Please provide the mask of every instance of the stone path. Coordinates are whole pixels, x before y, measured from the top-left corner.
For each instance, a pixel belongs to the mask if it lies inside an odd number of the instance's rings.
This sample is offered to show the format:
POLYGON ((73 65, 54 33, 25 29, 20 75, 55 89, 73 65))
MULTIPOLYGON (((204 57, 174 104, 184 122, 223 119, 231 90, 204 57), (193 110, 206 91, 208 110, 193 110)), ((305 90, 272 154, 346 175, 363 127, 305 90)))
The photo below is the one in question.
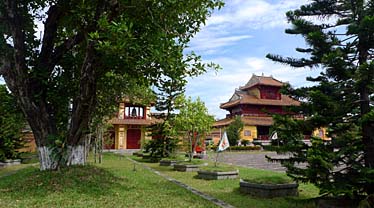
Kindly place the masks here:
POLYGON ((128 157, 125 157, 129 160, 153 172, 171 182, 177 185, 190 191, 194 194, 199 196, 215 204, 220 207, 225 208, 233 208, 235 207, 223 201, 206 194, 183 183, 160 172, 138 162, 128 157))
MULTIPOLYGON (((286 168, 282 167, 279 163, 273 163, 268 161, 265 157, 265 155, 272 157, 279 158, 283 158, 288 156, 281 155, 277 155, 277 153, 273 152, 230 152, 224 151, 226 152, 219 153, 218 159, 218 163, 219 162, 245 167, 260 169, 276 171, 284 172, 286 168)), ((214 161, 215 160, 216 154, 210 154, 209 159, 214 161)))

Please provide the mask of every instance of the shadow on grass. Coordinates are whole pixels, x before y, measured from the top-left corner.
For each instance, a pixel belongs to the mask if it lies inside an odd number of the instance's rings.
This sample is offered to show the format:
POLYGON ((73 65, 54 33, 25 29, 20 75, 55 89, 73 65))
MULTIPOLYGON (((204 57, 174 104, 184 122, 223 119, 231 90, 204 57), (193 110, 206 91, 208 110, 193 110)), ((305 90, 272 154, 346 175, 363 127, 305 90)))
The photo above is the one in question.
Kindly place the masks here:
POLYGON ((134 156, 130 156, 130 158, 138 162, 143 163, 159 163, 159 160, 154 160, 151 158, 145 158, 134 156))
MULTIPOLYGON (((128 180, 128 179, 115 176, 110 172, 104 169, 97 167, 88 165, 86 166, 73 166, 68 168, 64 168, 58 171, 40 171, 35 168, 27 168, 18 172, 15 174, 2 179, 0 183, 0 194, 15 196, 22 196, 23 198, 32 197, 46 197, 53 193, 59 193, 63 194, 68 193, 76 193, 94 196, 99 196, 111 194, 120 188, 124 189, 122 184, 128 180)), ((129 186, 124 188, 129 189, 129 186)))

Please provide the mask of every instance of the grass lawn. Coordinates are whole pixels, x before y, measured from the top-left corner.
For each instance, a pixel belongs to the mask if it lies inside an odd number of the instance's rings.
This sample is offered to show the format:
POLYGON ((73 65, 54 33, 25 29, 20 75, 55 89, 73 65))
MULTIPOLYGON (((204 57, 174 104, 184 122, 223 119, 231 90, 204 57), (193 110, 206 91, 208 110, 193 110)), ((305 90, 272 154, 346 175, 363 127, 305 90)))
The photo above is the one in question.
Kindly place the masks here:
POLYGON ((6 176, 0 179, 0 207, 157 207, 215 207, 217 206, 203 199, 149 171, 136 165, 136 171, 133 170, 134 166, 130 161, 112 154, 104 154, 104 163, 99 165, 89 165, 82 167, 77 166, 53 172, 46 171, 41 172, 35 167, 28 167, 10 176, 6 176))
POLYGON ((14 172, 19 170, 33 165, 34 164, 22 164, 18 165, 14 165, 1 168, 0 169, 0 177, 7 176, 5 175, 12 174, 14 172))
MULTIPOLYGON (((239 179, 221 180, 204 180, 196 178, 197 172, 183 172, 173 171, 171 167, 159 166, 159 163, 143 163, 157 170, 197 189, 201 191, 224 201, 238 208, 244 207, 265 208, 294 208, 303 207, 301 208, 315 207, 314 203, 310 199, 318 196, 318 189, 314 186, 310 184, 300 184, 299 189, 299 197, 294 197, 265 199, 252 197, 248 195, 242 194, 239 191, 239 179)), ((241 178, 252 179, 256 178, 260 176, 265 177, 271 177, 276 178, 281 177, 285 177, 285 173, 274 172, 270 171, 237 167, 240 171, 239 174, 241 178)))

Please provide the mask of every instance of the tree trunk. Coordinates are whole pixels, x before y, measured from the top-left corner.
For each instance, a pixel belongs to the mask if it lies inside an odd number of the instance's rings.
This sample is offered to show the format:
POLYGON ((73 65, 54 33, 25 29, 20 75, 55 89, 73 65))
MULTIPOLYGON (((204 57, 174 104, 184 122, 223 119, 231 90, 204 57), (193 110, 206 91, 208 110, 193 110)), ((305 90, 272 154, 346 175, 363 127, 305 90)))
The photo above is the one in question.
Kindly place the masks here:
POLYGON ((67 162, 67 166, 74 165, 84 165, 86 161, 85 148, 85 140, 83 140, 83 141, 76 145, 67 147, 67 158, 68 158, 67 162))
POLYGON ((40 170, 55 170, 57 167, 58 163, 57 159, 52 152, 52 151, 53 150, 46 146, 41 146, 37 148, 39 157, 40 166, 40 170))

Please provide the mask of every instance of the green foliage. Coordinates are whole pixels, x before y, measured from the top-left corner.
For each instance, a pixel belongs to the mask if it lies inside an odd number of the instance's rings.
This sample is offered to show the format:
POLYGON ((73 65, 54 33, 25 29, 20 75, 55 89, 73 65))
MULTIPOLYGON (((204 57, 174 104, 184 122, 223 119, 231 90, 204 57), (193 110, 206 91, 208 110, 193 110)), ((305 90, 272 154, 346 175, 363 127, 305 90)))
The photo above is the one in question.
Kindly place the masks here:
POLYGON ((244 124, 242 121, 240 116, 236 116, 233 122, 228 126, 226 130, 228 138, 230 145, 231 146, 235 146, 237 145, 239 140, 241 139, 240 132, 243 130, 244 124))
POLYGON ((154 131, 152 133, 155 137, 151 140, 147 141, 144 146, 144 151, 151 154, 149 155, 153 158, 157 158, 159 159, 173 156, 175 152, 178 145, 179 140, 176 138, 171 136, 166 130, 171 128, 166 128, 161 124, 160 124, 158 125, 153 126, 152 130, 154 131))
POLYGON ((187 100, 184 96, 179 96, 176 101, 176 107, 180 111, 173 119, 173 124, 174 124, 173 128, 174 132, 181 134, 187 138, 189 147, 189 155, 191 161, 192 155, 192 151, 193 153, 192 147, 203 143, 206 135, 208 133, 211 131, 211 127, 214 121, 213 116, 209 115, 208 110, 203 102, 198 97, 194 102, 190 96, 187 100))
POLYGON ((22 129, 25 127, 25 120, 20 109, 19 108, 15 99, 7 90, 5 85, 0 85, 0 119, 0 161, 7 159, 14 159, 18 158, 19 154, 17 150, 25 145, 23 141, 22 142, 21 133, 22 129))
POLYGON ((245 151, 260 150, 261 150, 261 146, 259 145, 255 145, 257 146, 231 146, 230 149, 231 150, 245 151))
POLYGON ((311 182, 320 188, 321 193, 331 194, 335 196, 342 195, 353 197, 374 193, 373 175, 371 171, 374 166, 374 127, 372 99, 374 92, 374 70, 373 63, 374 35, 373 21, 374 1, 352 1, 348 0, 338 1, 325 0, 321 1, 314 0, 296 10, 287 13, 287 18, 292 24, 292 28, 285 31, 289 34, 297 34, 303 36, 308 48, 297 48, 296 51, 304 54, 306 58, 291 58, 268 54, 267 57, 275 61, 295 67, 304 67, 317 68, 323 70, 318 77, 308 77, 307 80, 313 82, 313 86, 297 89, 287 88, 288 94, 305 102, 298 108, 294 108, 296 113, 303 112, 306 120, 294 120, 288 117, 275 117, 275 126, 281 146, 277 151, 291 153, 291 159, 281 161, 288 169, 287 173, 295 179, 304 182, 311 182), (308 134, 321 127, 326 128, 331 141, 324 141, 317 137, 311 139, 311 147, 302 143, 303 134, 308 134), (294 165, 301 162, 307 164, 307 168, 299 168, 294 165))

